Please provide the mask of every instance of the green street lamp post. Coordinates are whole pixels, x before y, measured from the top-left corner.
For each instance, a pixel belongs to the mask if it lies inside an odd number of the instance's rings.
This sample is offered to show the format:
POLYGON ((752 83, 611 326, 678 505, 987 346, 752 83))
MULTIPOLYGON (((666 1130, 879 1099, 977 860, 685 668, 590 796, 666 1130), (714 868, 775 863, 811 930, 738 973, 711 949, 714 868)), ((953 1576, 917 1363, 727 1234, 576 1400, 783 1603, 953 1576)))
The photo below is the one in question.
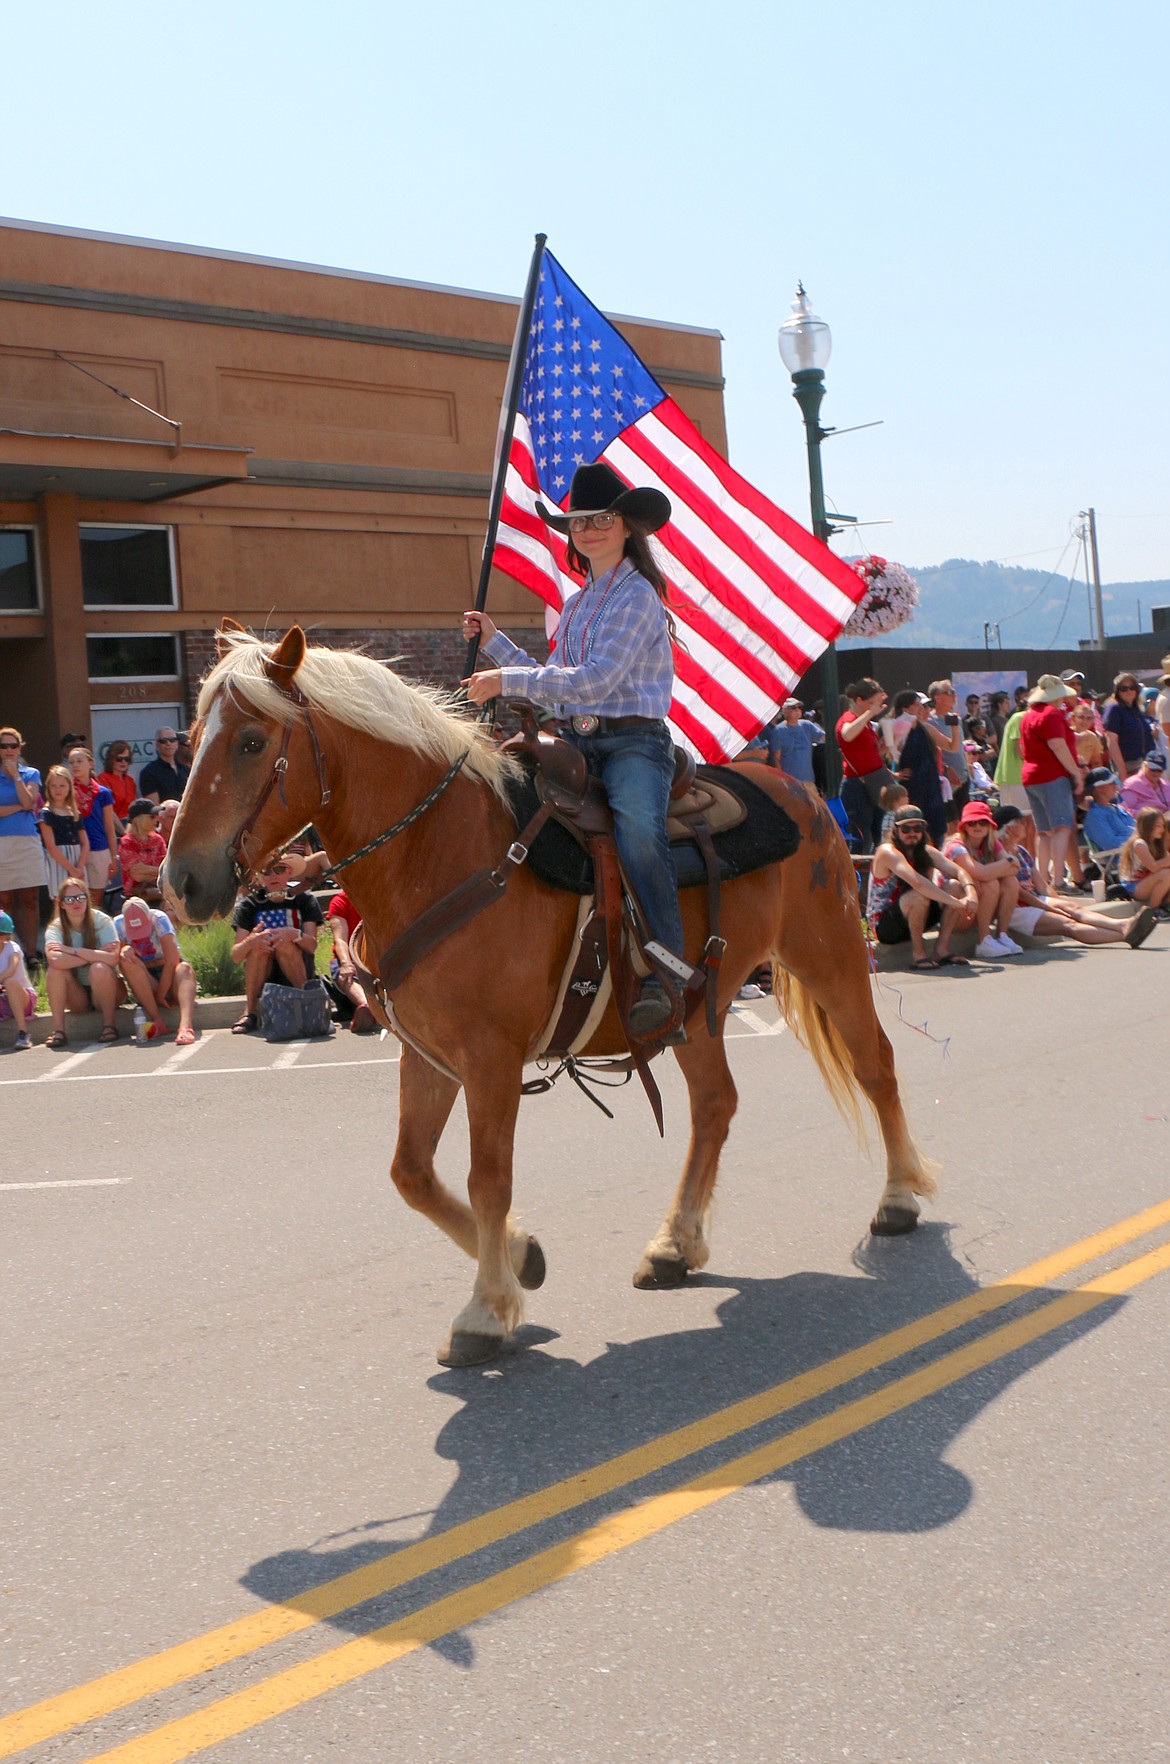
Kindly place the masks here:
MULTIPOLYGON (((826 518, 821 460, 821 443, 832 431, 821 428, 819 415, 825 389, 824 370, 830 358, 832 342, 829 326, 813 313, 803 284, 799 282, 790 317, 780 326, 778 338, 779 353, 793 380, 793 395, 800 408, 806 429, 812 532, 825 542, 839 529, 826 518)), ((824 754, 826 796, 833 798, 840 794, 842 773, 836 729, 840 695, 836 647, 831 643, 823 651, 818 668, 825 731, 824 754)))

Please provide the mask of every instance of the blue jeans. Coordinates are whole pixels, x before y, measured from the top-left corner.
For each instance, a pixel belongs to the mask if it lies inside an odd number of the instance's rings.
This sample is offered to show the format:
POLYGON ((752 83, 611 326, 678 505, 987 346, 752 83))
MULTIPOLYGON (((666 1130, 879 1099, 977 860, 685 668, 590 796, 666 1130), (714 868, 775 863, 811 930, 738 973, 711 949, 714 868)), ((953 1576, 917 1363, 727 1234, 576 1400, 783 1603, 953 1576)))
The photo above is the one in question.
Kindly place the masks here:
POLYGON ((671 862, 666 828, 667 810, 674 769, 673 743, 663 723, 658 727, 606 735, 582 736, 572 732, 569 737, 585 756, 590 772, 603 780, 613 815, 617 848, 624 870, 645 914, 653 938, 680 956, 685 951, 674 868, 671 862))

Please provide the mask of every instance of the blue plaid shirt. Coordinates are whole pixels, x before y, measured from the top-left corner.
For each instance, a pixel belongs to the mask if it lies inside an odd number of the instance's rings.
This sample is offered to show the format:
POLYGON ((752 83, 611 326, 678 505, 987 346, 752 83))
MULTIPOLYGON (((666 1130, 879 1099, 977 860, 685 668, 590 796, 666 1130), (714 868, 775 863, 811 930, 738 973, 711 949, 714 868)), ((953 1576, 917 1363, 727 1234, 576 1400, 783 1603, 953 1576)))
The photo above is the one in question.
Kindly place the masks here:
POLYGON ((595 582, 591 579, 567 602, 558 630, 553 662, 542 666, 500 631, 483 646, 487 656, 501 669, 501 696, 531 699, 562 718, 590 712, 608 716, 666 717, 673 689, 674 667, 665 608, 652 586, 625 558, 595 582))

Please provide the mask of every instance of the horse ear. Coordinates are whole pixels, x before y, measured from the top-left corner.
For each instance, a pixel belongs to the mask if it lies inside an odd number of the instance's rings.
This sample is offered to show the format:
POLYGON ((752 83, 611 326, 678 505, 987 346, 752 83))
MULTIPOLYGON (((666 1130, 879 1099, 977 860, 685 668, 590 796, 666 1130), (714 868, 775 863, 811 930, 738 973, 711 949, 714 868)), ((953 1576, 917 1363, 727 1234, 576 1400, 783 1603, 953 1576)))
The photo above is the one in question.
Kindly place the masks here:
POLYGON ((231 648, 229 637, 235 634, 244 632, 244 627, 230 615, 224 613, 221 617, 220 626, 216 634, 217 656, 221 661, 231 648))
POLYGON ((264 671, 279 690, 287 692, 291 689, 294 677, 304 659, 306 648, 305 634, 298 624, 290 628, 273 653, 263 660, 264 671))

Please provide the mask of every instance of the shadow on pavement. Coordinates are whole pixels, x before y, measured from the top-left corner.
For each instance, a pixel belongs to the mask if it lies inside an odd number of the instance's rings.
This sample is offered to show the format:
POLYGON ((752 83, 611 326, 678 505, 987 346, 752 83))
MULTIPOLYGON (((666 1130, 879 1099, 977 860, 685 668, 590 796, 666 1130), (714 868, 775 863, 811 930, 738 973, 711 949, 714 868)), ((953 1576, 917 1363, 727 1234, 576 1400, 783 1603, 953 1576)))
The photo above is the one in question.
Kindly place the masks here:
MULTIPOLYGON (((429 1386, 463 1401, 435 1438, 435 1453, 459 1466, 456 1479, 435 1512, 359 1522, 351 1531, 266 1558, 249 1569, 240 1582, 256 1596, 294 1608, 310 1589, 617 1455, 807 1370, 978 1290, 978 1283, 951 1251, 947 1226, 928 1223, 907 1239, 865 1239, 854 1254, 856 1277, 809 1273, 769 1279, 700 1274, 676 1293, 646 1294, 648 1322, 653 1308, 686 1308, 688 1291, 700 1287, 727 1292, 717 1308, 718 1326, 670 1332, 616 1345, 587 1365, 543 1351, 553 1332, 529 1326, 519 1332, 515 1350, 489 1367, 438 1373, 429 1386), (390 1529, 420 1516, 430 1523, 413 1538, 388 1537, 390 1529)), ((874 1532, 925 1532, 958 1519, 972 1498, 972 1484, 945 1456, 954 1438, 1014 1381, 1100 1324, 1126 1301, 1116 1298, 955 1384, 792 1465, 767 1480, 788 1480, 806 1517, 817 1527, 874 1532)), ((948 1336, 854 1383, 592 1503, 380 1598, 326 1619, 336 1629, 360 1635, 587 1526, 654 1491, 676 1485, 944 1354, 969 1336, 948 1336)), ((429 1643, 453 1663, 468 1667, 475 1656, 468 1634, 455 1632, 429 1643)), ((1056 1291, 1021 1289, 1020 1303, 1031 1309, 1056 1291)), ((1019 1314, 1019 1304, 974 1327, 987 1329, 1019 1314)), ((378 1501, 383 1512, 394 1512, 392 1484, 378 1501)))

